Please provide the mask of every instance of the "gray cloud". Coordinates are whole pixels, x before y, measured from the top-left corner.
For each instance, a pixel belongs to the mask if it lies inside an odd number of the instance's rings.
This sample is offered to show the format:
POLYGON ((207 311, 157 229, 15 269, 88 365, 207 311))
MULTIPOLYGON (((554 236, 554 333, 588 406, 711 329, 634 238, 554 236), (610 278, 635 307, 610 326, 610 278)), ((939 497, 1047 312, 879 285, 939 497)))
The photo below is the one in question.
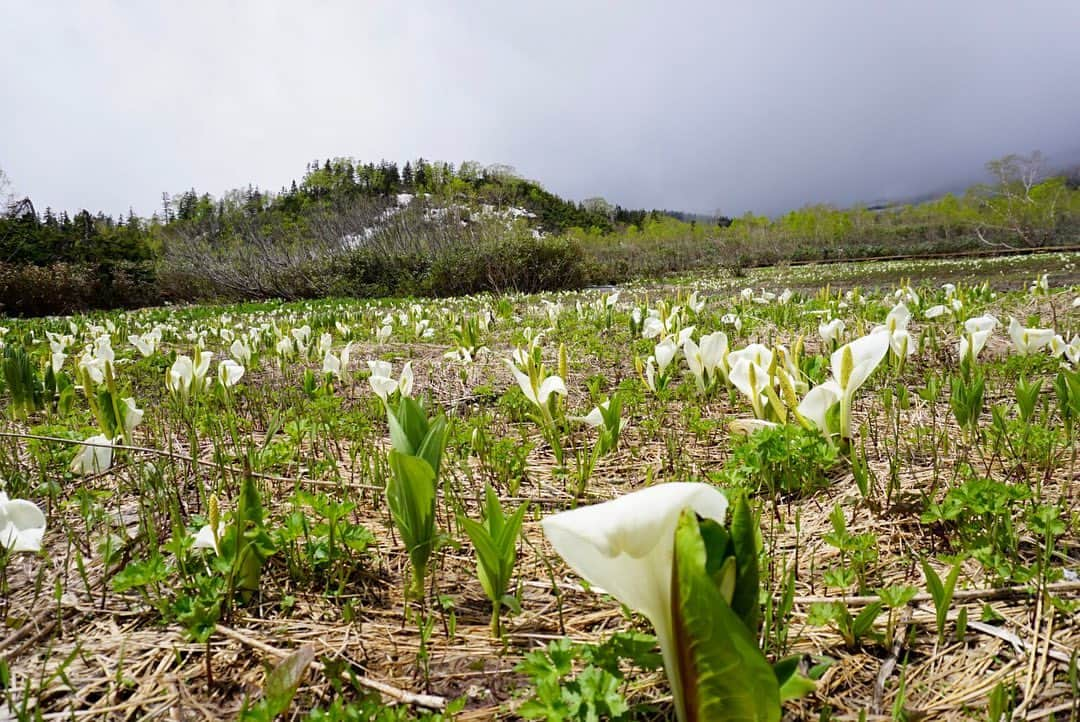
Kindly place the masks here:
POLYGON ((215 193, 251 183, 275 190, 300 175, 307 160, 345 154, 370 160, 416 158, 506 163, 573 199, 599 195, 627 206, 771 213, 813 202, 847 203, 905 196, 971 181, 989 158, 1039 148, 1052 159, 1080 161, 1080 42, 1080 4, 1072 0, 920 0, 902 3, 838 0, 833 2, 467 3, 242 2, 134 3, 122 0, 22 3, 4 13, 0 43, 0 167, 41 207, 153 213, 163 192, 193 187, 215 193))

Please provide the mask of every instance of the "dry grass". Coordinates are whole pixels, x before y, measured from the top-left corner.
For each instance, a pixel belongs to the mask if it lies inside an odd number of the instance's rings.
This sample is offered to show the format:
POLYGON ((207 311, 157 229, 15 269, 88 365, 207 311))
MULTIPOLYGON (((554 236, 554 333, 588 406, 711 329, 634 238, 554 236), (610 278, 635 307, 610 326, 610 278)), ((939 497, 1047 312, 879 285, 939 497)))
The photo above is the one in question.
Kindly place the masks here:
MULTIPOLYGON (((136 595, 113 593, 99 556, 70 546, 62 528, 77 531, 83 522, 69 510, 61 523, 51 516, 45 556, 17 558, 9 572, 8 635, 0 641, 0 654, 10 667, 12 688, 33 690, 31 704, 44 719, 209 720, 235 717, 244 697, 258 695, 267 670, 280 655, 308 643, 326 664, 345 664, 386 693, 386 701, 415 701, 414 693, 469 700, 462 721, 509 717, 526 680, 512 670, 522 654, 560 636, 594 642, 630 624, 615 603, 583 588, 544 542, 537 520, 546 513, 565 508, 570 498, 535 430, 526 428, 536 445, 529 458, 528 479, 510 503, 531 502, 516 579, 522 593, 522 614, 507 618, 505 645, 490 638, 488 604, 476 580, 470 548, 444 548, 432 575, 432 589, 454 597, 456 635, 447 635, 448 616, 436 611, 427 682, 417 664, 420 642, 415 623, 405 621, 403 591, 408 562, 391 530, 379 490, 349 479, 364 479, 364 470, 351 468, 347 439, 323 444, 309 454, 336 453, 342 482, 308 478, 303 473, 261 479, 265 503, 273 512, 296 487, 328 490, 359 502, 355 520, 375 533, 377 552, 362 578, 353 579, 345 595, 330 599, 318 589, 300 588, 271 560, 264 583, 265 596, 220 627, 208 646, 187 643, 179 626, 164 626, 136 595), (288 613, 279 604, 286 593, 296 600, 288 613), (83 554, 88 566, 80 572, 74 557, 83 554), (214 684, 207 685, 207 654, 214 684)), ((950 550, 949 532, 921 525, 914 502, 936 475, 930 457, 910 448, 890 504, 872 508, 859 497, 850 474, 808 499, 788 499, 762 513, 763 534, 772 560, 772 591, 779 591, 779 569, 798 562, 795 608, 789 620, 793 652, 834 659, 812 696, 785 709, 789 719, 810 719, 828 707, 836 719, 889 719, 902 684, 908 719, 978 719, 995 685, 1014 682, 1019 689, 1016 719, 1077 719, 1077 703, 1066 679, 1070 660, 1080 646, 1080 582, 1063 582, 1039 591, 993 588, 978 563, 967 561, 951 618, 964 607, 973 623, 991 609, 1001 620, 991 625, 970 624, 963 639, 937 644, 933 606, 924 593, 899 612, 894 639, 848 648, 834 630, 806 625, 809 605, 824 598, 845 601, 855 610, 868 601, 827 587, 821 575, 838 561, 838 552, 823 541, 834 504, 844 508, 851 531, 877 534, 878 558, 868 573, 878 587, 905 583, 926 589, 917 558, 950 550)), ((699 436, 682 429, 677 461, 661 439, 643 437, 634 418, 620 452, 601 460, 589 487, 590 500, 608 499, 644 485, 718 470, 729 447, 722 434, 699 436)), ((500 376, 503 349, 472 369, 469 385, 441 360, 442 345, 359 348, 357 358, 399 351, 414 359, 419 387, 452 413, 466 413, 477 401, 468 389, 476 380, 500 376)), ((136 541, 139 499, 130 496, 134 466, 156 457, 132 452, 128 464, 85 482, 110 495, 109 507, 136 541)), ((172 482, 191 510, 197 509, 195 489, 218 470, 208 446, 201 448, 201 465, 168 458, 172 482)), ((878 442, 867 445, 871 469, 882 486, 889 472, 886 422, 864 401, 857 410, 878 442)), ((1064 464, 1049 470, 1042 481, 1044 498, 1076 508, 1078 471, 1064 464)), ((300 691, 305 706, 326 701, 334 694, 324 670, 312 669, 300 691)), ((636 699, 667 700, 666 681, 658 674, 636 676, 629 685, 636 699)), ((449 465, 473 514, 481 468, 449 465)), ((586 359, 573 369, 579 379, 599 371, 618 379, 634 374, 627 358, 618 367, 591 367, 586 359)), ((702 417, 719 420, 746 413, 722 397, 704 406, 702 417)), ((905 429, 926 423, 933 410, 917 398, 902 420, 905 429)), ((938 461, 937 474, 948 478, 966 449, 956 442, 938 461)), ((678 427, 683 409, 676 402, 666 407, 662 428, 678 427)), ((1078 539, 1073 532, 1059 541, 1066 559, 1077 560, 1078 539)), ((252 384, 284 383, 276 370, 265 370, 249 379, 252 384)), ((1009 478, 1013 470, 990 458, 985 468, 996 478, 1009 478)), ((942 430, 953 421, 944 398, 934 413, 942 430)), ((998 336, 985 353, 988 358, 1007 353, 1007 341, 998 336)), ((139 438, 141 445, 165 449, 165 439, 139 438)), ((444 530, 457 524, 445 509, 438 520, 444 530)), ((1029 556, 1037 540, 1025 539, 1017 553, 1029 556)), ((579 409, 586 401, 578 387, 569 405, 579 409)), ((515 437, 522 429, 498 428, 492 432, 515 437)), ((36 462, 25 452, 19 463, 29 469, 36 462)), ((352 394, 358 404, 366 393, 358 387, 352 394)), ((186 448, 177 437, 171 448, 186 448)))

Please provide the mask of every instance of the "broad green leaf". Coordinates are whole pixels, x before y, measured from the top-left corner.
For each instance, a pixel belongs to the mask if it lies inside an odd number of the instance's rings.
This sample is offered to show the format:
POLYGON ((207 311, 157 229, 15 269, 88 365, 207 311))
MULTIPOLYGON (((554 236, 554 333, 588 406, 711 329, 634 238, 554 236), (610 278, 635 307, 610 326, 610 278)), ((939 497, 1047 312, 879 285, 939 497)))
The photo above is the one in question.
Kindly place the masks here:
POLYGON ((310 645, 304 645, 280 662, 267 676, 264 687, 264 691, 267 709, 271 718, 283 714, 287 711, 308 667, 314 658, 314 648, 310 645))
POLYGON ((699 520, 699 531, 703 539, 706 551, 706 571, 715 581, 723 565, 725 559, 733 553, 730 544, 730 534, 724 526, 711 519, 699 520))
POLYGON ((504 514, 496 492, 489 482, 485 487, 485 514, 487 526, 491 533, 491 537, 496 540, 500 539, 504 522, 504 514))
POLYGON ((875 601, 864 608, 854 619, 852 625, 852 629, 856 638, 861 637, 872 628, 873 623, 880 614, 884 605, 879 601, 875 601))
POLYGON ((758 557, 758 527, 755 522, 746 494, 742 493, 735 501, 732 511, 731 524, 731 539, 737 566, 737 573, 735 591, 731 604, 733 611, 743 620, 751 634, 756 634, 760 615, 758 557))
POLYGON ((683 512, 676 530, 672 586, 672 607, 676 662, 679 672, 672 684, 678 684, 685 709, 685 722, 712 722, 718 720, 754 722, 775 722, 780 719, 780 695, 778 682, 773 670, 758 647, 755 638, 724 600, 716 584, 706 571, 706 549, 695 513, 688 510, 683 512))
POLYGON ((936 606, 940 606, 942 600, 944 596, 944 589, 940 577, 930 564, 924 560, 922 565, 927 582, 928 590, 932 597, 936 606))
POLYGON ((426 434, 416 446, 415 454, 429 463, 437 477, 440 469, 441 459, 445 448, 447 433, 447 425, 445 417, 440 416, 437 420, 428 427, 425 422, 426 434))
POLYGON ((235 530, 236 536, 235 556, 232 561, 235 577, 235 587, 245 602, 258 590, 262 567, 265 561, 273 551, 273 546, 263 527, 262 505, 254 479, 247 475, 243 480, 237 506, 235 530))
POLYGON ((500 537, 497 540, 497 546, 503 551, 504 557, 504 561, 507 561, 511 567, 516 556, 516 544, 528 505, 527 503, 522 503, 509 518, 507 518, 502 528, 500 537))
POLYGON ((403 454, 410 455, 414 454, 415 450, 412 445, 408 435, 403 426, 399 421, 398 415, 388 407, 387 410, 387 417, 390 436, 393 449, 403 454))
POLYGON ((774 673, 780 688, 780 703, 790 700, 800 698, 814 691, 816 686, 812 680, 798 673, 798 666, 802 655, 793 655, 777 662, 773 667, 774 673))
POLYGON ((395 522, 406 546, 414 567, 421 568, 425 565, 434 545, 435 474, 430 464, 421 458, 400 453, 393 448, 388 455, 392 476, 387 488, 387 499, 395 522))

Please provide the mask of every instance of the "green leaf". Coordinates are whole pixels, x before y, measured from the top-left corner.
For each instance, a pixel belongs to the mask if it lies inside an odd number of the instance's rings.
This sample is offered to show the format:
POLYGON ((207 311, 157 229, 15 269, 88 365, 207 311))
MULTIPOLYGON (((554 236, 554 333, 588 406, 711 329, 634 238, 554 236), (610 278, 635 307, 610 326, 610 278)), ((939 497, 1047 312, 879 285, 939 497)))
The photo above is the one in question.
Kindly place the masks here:
POLYGON ((264 687, 264 691, 267 709, 271 718, 283 714, 287 711, 308 667, 314 658, 314 650, 312 645, 304 645, 283 660, 267 675, 264 687))
POLYGON ((873 623, 882 611, 883 605, 880 601, 875 601, 864 608, 854 619, 852 626, 852 630, 856 640, 868 632, 872 627, 873 623))
POLYGON ((726 559, 732 554, 730 543, 730 534, 722 525, 711 519, 701 519, 699 523, 699 533, 701 534, 706 551, 706 573, 715 580, 719 580, 719 575, 726 559))
POLYGON ((934 600, 935 606, 939 607, 944 596, 944 589, 940 577, 929 563, 925 559, 922 563, 923 570, 927 581, 928 590, 934 600))
POLYGON ((387 406, 387 417, 391 443, 394 450, 406 455, 413 455, 415 451, 408 436, 403 425, 399 420, 399 415, 392 410, 387 406))
POLYGON ((254 480, 251 476, 245 476, 241 484, 234 527, 235 539, 235 551, 231 558, 235 587, 243 601, 248 601, 253 594, 258 591, 262 567, 265 561, 273 552, 273 545, 264 529, 261 502, 254 480))
POLYGON ((742 493, 736 499, 732 513, 731 526, 731 536, 736 562, 737 575, 734 595, 731 604, 732 609, 744 622, 751 633, 756 634, 760 615, 758 557, 758 527, 755 522, 746 494, 742 493))
POLYGON ((476 551, 482 585, 489 599, 494 602, 499 600, 505 591, 505 586, 502 582, 501 575, 501 563, 502 555, 491 539, 489 531, 481 524, 469 518, 462 518, 461 523, 476 551))
POLYGON ((780 689, 780 698, 781 702, 800 698, 813 691, 816 687, 815 682, 797 673, 801 655, 793 655, 777 662, 773 667, 780 689))
POLYGON ((447 429, 446 419, 441 416, 429 426, 425 423, 426 434, 417 447, 416 455, 426 460, 438 476, 441 464, 441 459, 446 445, 447 429))
POLYGON ((400 453, 394 448, 388 453, 392 476, 387 487, 387 498, 392 516, 406 546, 415 569, 423 569, 434 547, 435 537, 434 521, 436 488, 434 471, 428 462, 421 458, 400 453))
POLYGON ((516 545, 528 504, 523 502, 504 523, 500 535, 496 541, 499 548, 503 550, 504 559, 512 568, 516 553, 516 545))
POLYGON ((775 722, 780 719, 780 693, 776 676, 747 627, 724 600, 716 584, 706 571, 706 549, 696 516, 690 509, 683 513, 676 531, 672 587, 672 606, 675 653, 678 674, 671 684, 680 686, 675 695, 683 700, 686 722, 706 722, 714 720, 744 720, 754 722, 775 722))

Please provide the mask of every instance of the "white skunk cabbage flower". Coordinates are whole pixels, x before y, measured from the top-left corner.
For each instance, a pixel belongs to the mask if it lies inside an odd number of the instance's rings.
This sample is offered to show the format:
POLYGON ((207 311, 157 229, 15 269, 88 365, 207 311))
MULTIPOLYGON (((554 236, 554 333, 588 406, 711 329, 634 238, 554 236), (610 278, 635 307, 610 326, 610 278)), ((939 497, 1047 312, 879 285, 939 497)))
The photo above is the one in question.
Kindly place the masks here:
POLYGON ((964 324, 964 332, 961 336, 958 345, 958 354, 960 359, 965 359, 970 356, 973 361, 984 348, 989 338, 1000 322, 992 315, 984 315, 968 319, 964 324))
POLYGON ((687 300, 687 307, 695 313, 700 313, 705 309, 705 299, 700 299, 696 290, 691 292, 687 300))
POLYGON ((1080 364, 1080 335, 1074 335, 1068 345, 1065 347, 1064 352, 1066 359, 1074 366, 1080 364))
POLYGON ((865 382, 882 361, 890 349, 890 339, 887 333, 872 333, 847 344, 833 353, 830 358, 832 378, 839 385, 841 406, 840 431, 842 438, 851 439, 851 411, 854 394, 865 382))
POLYGON ((252 350, 249 344, 239 339, 233 341, 230 347, 230 353, 235 361, 245 367, 250 364, 252 356, 252 350))
POLYGON ((326 350, 324 356, 322 369, 324 373, 333 375, 338 378, 342 378, 342 374, 347 373, 351 354, 352 343, 350 342, 341 350, 340 354, 336 355, 330 350, 326 350))
POLYGON ((662 374, 673 360, 678 350, 677 344, 669 338, 658 343, 654 350, 654 355, 658 368, 662 374))
POLYGON ((827 423, 827 415, 832 406, 842 398, 843 391, 838 382, 830 379, 815 387, 808 392, 797 407, 798 414, 811 422, 824 434, 828 435, 830 431, 827 423))
POLYGON ((887 334, 889 341, 889 346, 894 354, 901 359, 911 355, 915 352, 913 340, 907 330, 912 316, 910 311, 902 301, 894 306, 887 315, 884 325, 874 328, 872 333, 882 333, 887 334))
POLYGON ((144 357, 148 357, 153 355, 156 351, 157 337, 152 334, 146 334, 142 336, 134 335, 129 337, 128 340, 138 351, 144 357))
POLYGON ((687 341, 691 339, 695 330, 695 326, 689 326, 680 330, 677 335, 676 346, 681 349, 687 341))
POLYGON ((77 474, 88 475, 103 472, 111 466, 113 450, 111 441, 105 435, 101 434, 86 439, 86 443, 81 446, 81 450, 75 457, 71 466, 71 471, 77 474))
POLYGON ((1048 274, 1044 273, 1037 277, 1032 283, 1029 290, 1032 295, 1048 295, 1049 293, 1048 274))
POLYGON ((768 367, 764 367, 748 358, 741 358, 731 367, 730 378, 731 383, 750 400, 754 408, 756 415, 761 416, 762 410, 767 401, 764 391, 770 380, 768 371, 768 367))
POLYGON ((191 358, 185 355, 178 355, 166 375, 166 387, 170 392, 186 396, 191 390, 194 378, 194 366, 191 358))
POLYGON ((762 344, 754 343, 742 349, 730 352, 727 359, 730 369, 729 379, 736 388, 750 399, 757 417, 762 419, 764 406, 768 398, 762 395, 766 387, 770 382, 769 371, 773 358, 773 351, 762 344))
POLYGON ((528 400, 539 407, 546 407, 548 400, 553 393, 565 396, 568 392, 564 382, 560 376, 552 374, 542 379, 535 379, 528 374, 522 371, 514 361, 506 360, 506 364, 511 371, 521 390, 528 400))
POLYGON ((19 499, 10 499, 5 492, 0 492, 0 545, 11 552, 35 552, 41 550, 41 544, 46 525, 46 517, 37 505, 27 500, 19 499))
POLYGON ((123 424, 126 436, 130 437, 135 428, 140 424, 144 416, 144 410, 137 408, 134 399, 129 397, 122 400, 125 405, 123 424))
POLYGON ((721 318, 722 323, 735 326, 736 332, 742 331, 743 323, 741 317, 734 313, 726 313, 721 318))
POLYGON ((924 313, 924 317, 931 320, 938 318, 946 314, 951 312, 950 307, 943 305, 936 305, 927 309, 924 313))
POLYGON ((291 338, 287 336, 283 336, 275 345, 275 350, 278 355, 283 358, 290 358, 295 352, 294 344, 291 338))
POLYGON ((226 530, 224 522, 219 522, 216 533, 209 523, 200 528, 194 537, 191 548, 194 549, 212 549, 215 553, 219 553, 218 545, 218 541, 224 534, 226 530))
POLYGON ((292 329, 290 333, 295 341, 297 349, 302 353, 306 354, 312 331, 309 325, 305 324, 303 327, 292 329))
POLYGON ((667 330, 663 321, 657 315, 653 315, 650 311, 650 315, 646 318, 642 327, 642 334, 643 338, 648 339, 656 338, 666 334, 667 330))
POLYGON ((236 385, 243 376, 245 372, 245 367, 230 359, 227 359, 220 362, 218 366, 218 377, 219 381, 223 387, 228 388, 236 385))
POLYGON ((1008 331, 1017 352, 1021 355, 1028 355, 1049 345, 1052 341, 1055 334, 1053 329, 1023 327, 1015 318, 1010 317, 1008 331))
POLYGON ((845 322, 841 319, 832 319, 827 322, 819 324, 818 331, 823 343, 827 346, 831 347, 835 344, 839 343, 841 337, 845 330, 845 322))
POLYGON ((700 516, 723 524, 728 506, 728 500, 719 489, 706 483, 672 482, 645 488, 604 503, 580 508, 548 516, 540 523, 549 542, 570 567, 591 584, 647 618, 656 631, 680 718, 684 715, 683 687, 679 675, 671 597, 676 527, 683 511, 690 508, 700 516))
POLYGON ((170 392, 185 397, 190 393, 201 391, 214 353, 196 350, 193 359, 185 355, 181 355, 176 358, 166 375, 166 387, 170 392))
POLYGON ((369 383, 372 389, 383 401, 387 401, 389 396, 395 392, 399 392, 403 396, 412 396, 414 377, 411 367, 411 361, 406 362, 398 379, 392 378, 392 366, 390 362, 381 360, 369 361, 368 365, 371 372, 369 383))

